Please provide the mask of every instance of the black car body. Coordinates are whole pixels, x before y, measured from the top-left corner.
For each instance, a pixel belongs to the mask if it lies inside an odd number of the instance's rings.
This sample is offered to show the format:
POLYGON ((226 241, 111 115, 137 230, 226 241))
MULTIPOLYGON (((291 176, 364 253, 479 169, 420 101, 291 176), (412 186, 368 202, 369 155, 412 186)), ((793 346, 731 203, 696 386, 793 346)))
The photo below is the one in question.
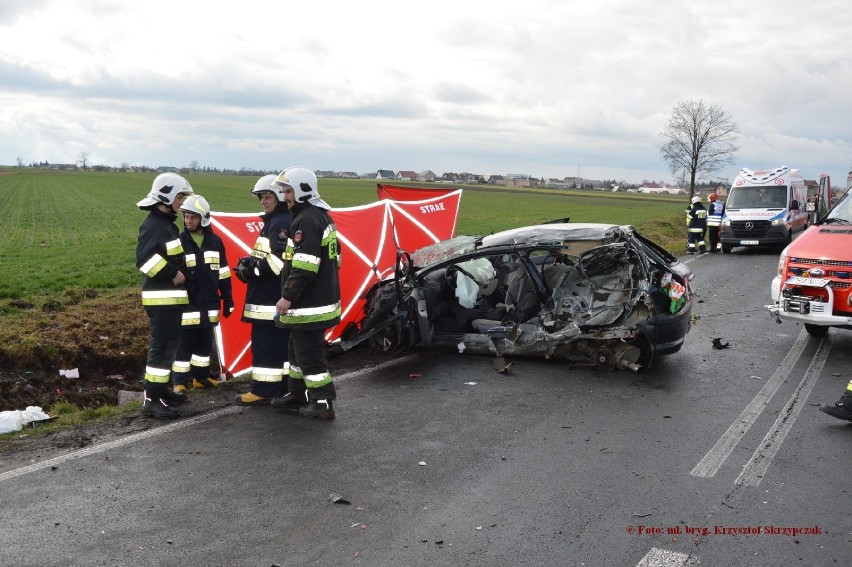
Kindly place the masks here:
POLYGON ((417 347, 450 348, 460 352, 492 355, 561 357, 599 369, 638 369, 650 367, 658 356, 678 352, 691 325, 691 270, 663 249, 638 234, 632 226, 557 222, 509 230, 480 238, 462 236, 417 250, 412 254, 400 253, 395 276, 376 285, 366 295, 365 317, 344 333, 341 346, 346 351, 365 341, 386 352, 417 347))

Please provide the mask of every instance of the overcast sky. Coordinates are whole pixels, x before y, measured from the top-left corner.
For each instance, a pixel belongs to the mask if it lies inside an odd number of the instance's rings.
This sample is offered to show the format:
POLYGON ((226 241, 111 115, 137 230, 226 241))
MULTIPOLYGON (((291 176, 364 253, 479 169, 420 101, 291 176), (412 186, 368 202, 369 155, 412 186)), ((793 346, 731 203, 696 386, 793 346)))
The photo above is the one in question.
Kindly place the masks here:
POLYGON ((91 164, 186 165, 277 170, 295 164, 323 170, 374 172, 378 169, 495 174, 522 173, 537 177, 673 181, 673 177, 660 157, 661 132, 678 101, 703 100, 729 111, 743 134, 735 163, 715 176, 731 179, 741 167, 796 167, 809 179, 829 172, 834 184, 843 185, 852 162, 852 61, 849 44, 852 12, 844 0, 722 0, 638 2, 634 0, 436 0, 413 2, 394 0, 228 1, 0 0, 0 164, 41 161, 72 163, 85 151, 91 164))

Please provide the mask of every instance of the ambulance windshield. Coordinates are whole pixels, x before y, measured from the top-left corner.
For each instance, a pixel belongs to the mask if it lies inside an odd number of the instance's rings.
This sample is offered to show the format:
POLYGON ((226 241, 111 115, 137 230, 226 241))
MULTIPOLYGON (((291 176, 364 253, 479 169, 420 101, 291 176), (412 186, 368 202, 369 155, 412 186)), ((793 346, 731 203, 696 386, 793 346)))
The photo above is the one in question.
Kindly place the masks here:
POLYGON ((726 209, 770 208, 768 209, 783 209, 788 205, 787 200, 787 185, 774 185, 770 186, 733 187, 730 191, 726 205, 726 209))

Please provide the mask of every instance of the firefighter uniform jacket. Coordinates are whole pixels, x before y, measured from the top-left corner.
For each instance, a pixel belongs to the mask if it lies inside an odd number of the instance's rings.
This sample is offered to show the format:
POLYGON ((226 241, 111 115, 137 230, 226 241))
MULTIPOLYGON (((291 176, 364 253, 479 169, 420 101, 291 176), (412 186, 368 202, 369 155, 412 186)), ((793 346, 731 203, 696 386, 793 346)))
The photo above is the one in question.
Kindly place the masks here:
POLYGON ((274 319, 277 312, 276 304, 280 297, 280 277, 284 264, 283 257, 286 251, 292 217, 282 202, 275 211, 260 216, 263 226, 253 248, 252 257, 256 259, 257 276, 248 281, 244 310, 241 320, 247 323, 255 324, 274 325, 274 319))
POLYGON ((184 251, 187 280, 186 286, 188 291, 190 303, 183 313, 182 326, 207 327, 215 326, 220 320, 220 308, 222 302, 233 302, 232 293, 231 274, 226 255, 224 245, 220 237, 209 226, 202 228, 203 239, 199 248, 191 233, 185 230, 179 235, 184 251))
POLYGON ((285 258, 285 264, 281 280, 280 296, 290 301, 291 305, 287 313, 278 319, 279 326, 296 330, 320 330, 332 327, 340 322, 341 314, 340 289, 338 271, 341 260, 335 225, 329 214, 323 209, 307 203, 299 203, 293 209, 294 215, 285 258))
POLYGON ((707 211, 701 202, 696 202, 687 210, 688 226, 688 232, 693 232, 702 233, 705 231, 707 224, 707 211))
POLYGON ((179 236, 179 230, 175 223, 178 214, 171 212, 164 212, 155 206, 150 209, 149 214, 141 225, 136 248, 136 265, 142 273, 142 304, 145 309, 167 309, 172 310, 183 309, 189 302, 185 285, 175 286, 172 281, 182 267, 183 257, 183 250, 179 236))

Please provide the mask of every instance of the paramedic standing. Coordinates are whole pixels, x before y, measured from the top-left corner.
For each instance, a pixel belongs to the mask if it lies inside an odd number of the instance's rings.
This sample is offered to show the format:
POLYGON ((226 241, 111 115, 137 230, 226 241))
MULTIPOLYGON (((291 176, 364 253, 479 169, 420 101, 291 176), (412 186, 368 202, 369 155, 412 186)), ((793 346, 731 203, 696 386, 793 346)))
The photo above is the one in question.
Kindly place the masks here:
POLYGON ((707 226, 709 245, 709 252, 716 253, 719 244, 720 230, 724 208, 724 202, 718 200, 718 195, 714 192, 708 195, 707 226))
POLYGON ((290 330, 289 347, 289 373, 287 394, 272 401, 272 405, 283 410, 298 410, 300 416, 328 420, 335 418, 333 402, 336 397, 336 391, 327 365, 324 336, 327 329, 339 324, 341 316, 341 302, 338 269, 341 261, 335 225, 329 213, 330 207, 319 195, 316 175, 308 168, 295 167, 284 170, 275 182, 283 189, 288 206, 293 216, 292 230, 285 257, 286 261, 281 280, 280 298, 277 304, 277 325, 290 330))
POLYGON ((189 303, 183 264, 183 251, 176 223, 177 213, 185 198, 193 194, 193 189, 185 178, 173 173, 164 173, 156 176, 149 194, 136 205, 149 213, 140 228, 136 249, 136 265, 142 273, 141 284, 142 304, 150 323, 147 359, 143 381, 144 399, 141 413, 145 416, 161 419, 171 419, 179 416, 175 406, 186 401, 186 393, 172 391, 169 387, 171 369, 178 349, 183 308, 189 303))
POLYGON ((234 271, 239 279, 247 285, 245 304, 241 321, 251 324, 252 381, 249 392, 236 396, 236 403, 244 406, 267 405, 273 398, 282 396, 286 391, 284 380, 289 332, 275 325, 276 303, 280 297, 280 279, 284 263, 283 256, 287 248, 292 219, 285 202, 283 189, 273 183, 278 175, 272 174, 260 177, 252 191, 259 199, 264 212, 260 217, 263 223, 251 255, 240 259, 234 271))
POLYGON ((179 208, 183 213, 185 230, 179 235, 185 255, 185 265, 190 304, 184 308, 180 334, 180 344, 175 362, 172 366, 172 379, 175 391, 185 391, 190 384, 195 388, 211 388, 219 385, 218 381, 212 378, 210 370, 215 328, 220 322, 220 313, 227 318, 234 309, 230 269, 228 265, 224 244, 210 225, 211 211, 207 200, 199 195, 190 195, 179 208))
POLYGON ((687 253, 691 255, 695 254, 697 246, 701 254, 707 253, 704 236, 707 226, 707 211, 701 202, 701 197, 697 195, 692 198, 690 208, 686 210, 688 224, 687 253))

